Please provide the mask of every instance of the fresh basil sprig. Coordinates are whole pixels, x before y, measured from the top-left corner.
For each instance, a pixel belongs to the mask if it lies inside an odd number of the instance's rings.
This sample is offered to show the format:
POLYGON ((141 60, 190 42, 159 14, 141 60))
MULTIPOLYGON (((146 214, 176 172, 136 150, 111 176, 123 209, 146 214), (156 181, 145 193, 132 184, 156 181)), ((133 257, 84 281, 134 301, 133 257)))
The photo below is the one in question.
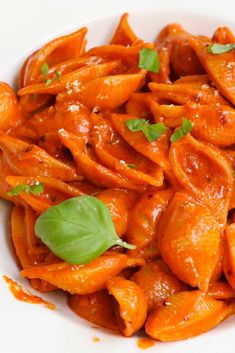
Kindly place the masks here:
POLYGON ((32 185, 24 184, 20 184, 12 188, 7 194, 10 196, 16 196, 20 194, 22 192, 29 193, 34 195, 38 195, 42 193, 44 190, 44 185, 41 183, 37 183, 39 184, 32 185))
POLYGON ((158 73, 160 68, 160 63, 157 51, 148 48, 144 48, 140 50, 139 55, 139 68, 142 68, 147 70, 151 72, 158 73))
POLYGON ((225 44, 214 43, 214 44, 208 46, 208 52, 214 54, 222 54, 230 51, 234 49, 235 49, 235 43, 225 44))
POLYGON ((170 140, 171 142, 175 142, 179 140, 179 139, 183 137, 191 131, 193 127, 192 123, 187 119, 185 118, 183 118, 182 126, 175 130, 175 132, 171 135, 170 140))
POLYGON ((128 244, 120 239, 117 234, 108 208, 102 201, 92 196, 85 196, 87 195, 68 199, 57 205, 48 208, 37 220, 35 226, 35 233, 50 250, 61 259, 73 264, 84 264, 93 260, 114 245, 118 245, 128 249, 134 249, 135 245, 128 244))
POLYGON ((130 119, 125 122, 125 123, 128 128, 130 131, 135 132, 142 131, 145 136, 149 142, 152 142, 156 140, 164 133, 167 128, 164 124, 161 123, 151 124, 145 119, 130 119))

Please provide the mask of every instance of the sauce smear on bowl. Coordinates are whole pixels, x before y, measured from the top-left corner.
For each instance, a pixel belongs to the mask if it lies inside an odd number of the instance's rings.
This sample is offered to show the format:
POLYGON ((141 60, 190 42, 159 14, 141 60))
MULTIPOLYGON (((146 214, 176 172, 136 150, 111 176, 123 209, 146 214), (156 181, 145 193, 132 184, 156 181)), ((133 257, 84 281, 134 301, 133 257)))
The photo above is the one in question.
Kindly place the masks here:
POLYGON ((38 296, 36 296, 29 292, 24 290, 20 285, 11 279, 6 276, 3 276, 4 279, 9 286, 10 291, 11 291, 15 298, 21 301, 22 301, 33 304, 43 304, 49 309, 54 310, 56 307, 53 303, 49 302, 38 296))

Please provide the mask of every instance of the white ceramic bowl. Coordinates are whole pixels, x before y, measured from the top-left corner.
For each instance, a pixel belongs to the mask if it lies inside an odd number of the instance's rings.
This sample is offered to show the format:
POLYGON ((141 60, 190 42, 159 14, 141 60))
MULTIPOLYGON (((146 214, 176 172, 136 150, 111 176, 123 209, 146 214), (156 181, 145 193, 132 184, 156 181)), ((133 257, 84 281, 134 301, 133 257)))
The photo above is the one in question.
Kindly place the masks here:
MULTIPOLYGON (((60 293, 46 294, 42 296, 56 304, 58 310, 52 311, 38 305, 32 305, 15 300, 1 277, 5 274, 28 288, 27 280, 20 278, 13 251, 10 238, 10 204, 0 200, 0 353, 7 353, 112 353, 118 353, 122 352, 133 353, 142 351, 137 347, 137 337, 129 338, 114 335, 104 330, 92 328, 90 324, 76 316, 70 311, 66 305, 65 297, 60 293), (101 341, 94 343, 93 336, 99 337, 101 341)), ((149 41, 154 39, 158 31, 165 25, 171 22, 179 22, 188 30, 194 33, 207 34, 211 35, 215 28, 220 25, 228 25, 235 31, 235 25, 224 20, 205 16, 200 16, 188 13, 182 13, 158 11, 150 14, 132 14, 130 20, 136 33, 142 38, 149 41)), ((148 352, 169 353, 177 353, 181 352, 190 353, 219 353, 223 352, 232 353, 235 349, 235 318, 231 317, 213 330, 196 338, 180 342, 166 343, 157 342, 148 352)), ((107 42, 120 16, 115 16, 93 21, 87 24, 89 29, 88 40, 88 47, 107 42)), ((62 26, 61 30, 52 36, 44 37, 37 45, 33 45, 16 60, 5 63, 0 71, 2 75, 0 79, 14 84, 17 70, 26 56, 46 41, 58 35, 72 31, 75 27, 66 28, 62 26)), ((75 26, 80 28, 80 22, 75 26)), ((32 37, 31 44, 35 42, 32 37)))

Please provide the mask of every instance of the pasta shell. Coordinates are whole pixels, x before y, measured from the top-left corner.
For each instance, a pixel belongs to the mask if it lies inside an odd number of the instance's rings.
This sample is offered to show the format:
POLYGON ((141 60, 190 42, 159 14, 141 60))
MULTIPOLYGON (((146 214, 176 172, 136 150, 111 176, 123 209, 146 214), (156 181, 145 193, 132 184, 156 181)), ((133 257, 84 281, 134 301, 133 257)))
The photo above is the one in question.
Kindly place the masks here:
POLYGON ((141 258, 143 259, 147 262, 159 259, 161 257, 159 249, 155 238, 153 240, 146 244, 141 246, 135 246, 137 247, 133 250, 128 250, 127 253, 130 257, 141 258))
POLYGON ((150 104, 153 98, 153 97, 152 93, 146 92, 148 93, 135 93, 131 96, 126 105, 126 113, 129 115, 137 117, 143 119, 150 120, 151 122, 151 115, 150 104))
POLYGON ((55 80, 48 85, 45 83, 40 83, 26 86, 18 91, 18 96, 23 96, 29 94, 50 94, 55 95, 61 92, 65 89, 72 90, 76 90, 76 83, 86 81, 92 80, 96 78, 105 76, 109 75, 120 65, 120 61, 116 60, 111 62, 95 65, 95 64, 88 66, 84 66, 74 71, 68 73, 61 76, 60 80, 55 80))
POLYGON ((13 174, 12 170, 10 169, 3 156, 3 154, 4 153, 0 152, 0 197, 6 200, 8 200, 15 203, 16 204, 20 204, 20 198, 16 196, 11 196, 7 194, 10 190, 8 183, 6 181, 6 177, 11 174, 13 174))
POLYGON ((50 104, 51 98, 51 96, 49 95, 42 95, 36 94, 34 95, 29 94, 19 97, 20 106, 25 114, 31 113, 40 109, 44 108, 50 104))
POLYGON ((22 207, 18 206, 14 206, 11 217, 12 238, 16 254, 19 260, 22 267, 23 268, 28 268, 32 266, 36 263, 38 263, 42 262, 42 254, 29 254, 26 236, 25 213, 24 209, 22 207))
POLYGON ((225 244, 224 261, 223 266, 224 272, 228 282, 233 289, 235 290, 235 223, 233 223, 225 228, 225 239, 224 246, 225 244))
POLYGON ((151 143, 147 141, 146 137, 144 136, 142 132, 133 132, 129 130, 125 123, 127 121, 131 119, 136 119, 136 117, 131 116, 124 114, 110 114, 110 118, 114 126, 118 132, 122 137, 128 143, 138 152, 142 154, 161 167, 165 170, 167 169, 167 156, 168 152, 169 144, 168 140, 169 132, 166 131, 161 137, 151 143))
POLYGON ((140 259, 130 258, 123 254, 107 253, 85 265, 72 265, 65 262, 55 263, 57 264, 38 266, 21 271, 21 275, 30 279, 37 278, 45 280, 59 288, 69 292, 69 293, 83 295, 96 292, 105 288, 107 281, 111 278, 117 275, 124 269, 130 267, 136 267, 144 264, 144 260, 140 259))
POLYGON ((143 291, 139 286, 132 281, 119 277, 115 277, 110 279, 107 283, 107 287, 109 294, 113 296, 115 300, 115 312, 118 325, 120 330, 122 334, 126 336, 130 336, 142 327, 146 319, 147 313, 147 300, 143 291))
POLYGON ((133 281, 142 288, 147 298, 148 302, 148 311, 151 311, 155 306, 163 301, 170 296, 178 292, 187 290, 187 285, 182 282, 173 274, 162 260, 157 260, 144 265, 136 272, 132 278, 133 281))
POLYGON ((170 50, 169 48, 164 46, 164 47, 157 48, 158 56, 159 60, 161 64, 158 73, 149 72, 149 75, 151 79, 151 81, 161 83, 169 83, 171 82, 170 77, 170 50))
POLYGON ((194 50, 198 58, 208 74, 211 79, 216 86, 219 91, 234 105, 235 103, 235 87, 234 83, 235 69, 234 65, 228 65, 234 62, 234 52, 230 51, 219 55, 215 55, 208 51, 208 45, 212 43, 206 38, 200 37, 190 37, 190 44, 194 50))
POLYGON ((113 76, 108 76, 103 78, 99 78, 80 84, 77 91, 76 96, 79 102, 90 108, 97 107, 104 110, 114 109, 120 106, 126 102, 133 93, 143 85, 145 76, 145 71, 143 70, 138 73, 134 74, 117 75, 113 76))
POLYGON ((211 329, 217 325, 228 316, 231 312, 230 308, 224 303, 211 298, 203 292, 199 291, 195 291, 178 293, 167 299, 166 302, 151 312, 146 323, 145 329, 147 334, 153 338, 163 341, 173 341, 185 339, 198 335, 211 329))
POLYGON ((164 122, 167 126, 172 127, 182 126, 182 116, 187 116, 187 119, 191 121, 193 125, 192 135, 199 139, 205 140, 215 145, 225 147, 229 146, 235 143, 234 133, 235 135, 235 110, 228 106, 222 105, 200 105, 195 103, 191 103, 183 106, 155 106, 155 112, 164 116, 164 122))
POLYGON ((129 46, 134 44, 138 39, 138 38, 133 31, 129 24, 128 19, 128 13, 126 13, 122 15, 120 21, 114 34, 110 42, 110 44, 122 45, 126 46, 129 45, 129 46))
POLYGON ((161 168, 141 154, 139 154, 130 146, 122 138, 115 130, 111 123, 100 115, 92 113, 91 118, 94 127, 92 132, 91 141, 95 149, 96 154, 99 159, 106 167, 116 171, 125 177, 131 180, 137 184, 144 185, 161 186, 163 183, 163 173, 161 168), (130 168, 129 165, 134 165, 134 168, 130 168))
POLYGON ((214 270, 211 277, 210 284, 212 284, 218 281, 221 277, 223 273, 223 267, 224 249, 224 238, 222 234, 220 241, 218 249, 216 256, 216 264, 214 268, 214 270))
POLYGON ((170 164, 172 171, 178 182, 188 193, 193 195, 199 200, 203 202, 214 214, 223 229, 227 218, 227 215, 232 188, 232 170, 227 160, 221 151, 215 147, 199 141, 195 139, 189 134, 183 138, 172 144, 170 149, 169 158, 170 164))
POLYGON ((32 84, 36 80, 41 68, 42 64, 46 62, 49 66, 54 65, 59 62, 64 61, 69 59, 78 58, 82 54, 86 42, 85 40, 85 36, 87 32, 87 28, 82 28, 77 31, 73 33, 57 38, 48 43, 44 46, 32 54, 26 62, 24 66, 23 82, 23 86, 26 86, 28 84, 32 84))
POLYGON ((87 149, 82 138, 77 135, 72 134, 66 131, 61 129, 59 132, 59 136, 63 144, 68 148, 69 148, 79 168, 82 172, 85 177, 92 183, 97 186, 104 187, 117 187, 138 190, 139 186, 134 183, 118 173, 114 172, 100 164, 97 160, 95 155, 91 149, 92 145, 89 144, 87 149), (90 154, 88 151, 90 148, 90 154))
POLYGON ((220 228, 218 223, 208 209, 198 203, 189 195, 177 192, 170 202, 166 210, 160 219, 156 230, 159 248, 162 256, 164 260, 176 276, 193 287, 197 287, 202 290, 207 290, 216 264, 217 259, 216 255, 219 247, 220 239, 220 228))
MULTIPOLYGON (((29 251, 28 240, 29 242, 29 234, 26 234, 32 231, 29 227, 29 212, 26 218, 26 224, 25 221, 25 212, 23 208, 18 206, 14 206, 11 217, 12 239, 16 254, 22 268, 31 268, 36 265, 40 264, 44 262, 49 251, 41 251, 42 249, 33 253, 29 251)), ((56 287, 43 280, 37 280, 31 280, 30 283, 32 287, 40 291, 44 292, 48 292, 56 289, 56 287)))
POLYGON ((142 48, 147 47, 152 47, 152 45, 147 43, 138 43, 137 45, 129 46, 131 47, 126 47, 122 45, 114 44, 106 45, 95 47, 87 51, 84 55, 86 57, 94 56, 98 56, 106 60, 121 59, 124 64, 127 64, 133 66, 137 66, 139 58, 139 52, 142 48))
POLYGON ((207 294, 210 296, 215 299, 222 300, 228 299, 235 298, 235 291, 227 282, 223 282, 221 281, 219 282, 211 283, 209 286, 207 294))
POLYGON ((19 175, 39 176, 43 176, 52 177, 67 181, 77 180, 81 179, 81 175, 80 177, 73 168, 55 159, 49 155, 42 149, 35 145, 31 145, 27 143, 7 135, 0 131, 0 148, 3 152, 7 162, 13 172, 19 175))
POLYGON ((135 200, 136 196, 134 192, 128 190, 120 189, 107 189, 97 194, 96 197, 104 203, 105 203, 109 210, 112 217, 112 220, 115 226, 116 231, 119 236, 123 236, 126 232, 127 222, 129 210, 130 210, 135 200))
POLYGON ((217 43, 224 44, 234 43, 235 42, 235 38, 234 38, 233 34, 229 28, 225 26, 226 27, 218 27, 214 33, 212 39, 212 41, 217 43))
POLYGON ((150 82, 149 84, 149 88, 159 100, 169 100, 178 104, 184 104, 188 103, 193 102, 201 104, 218 104, 227 105, 228 103, 218 91, 213 90, 213 94, 205 88, 203 89, 197 89, 188 87, 184 84, 179 83, 169 84, 150 82))
POLYGON ((161 190, 161 191, 152 189, 144 192, 136 201, 134 205, 131 209, 128 216, 128 221, 127 225, 126 238, 129 243, 137 245, 139 247, 144 247, 156 238, 156 225, 160 217, 163 213, 166 208, 169 201, 173 194, 172 190, 161 190))
POLYGON ((6 83, 0 82, 0 129, 4 131, 7 131, 23 122, 23 115, 19 105, 18 104, 15 93, 14 92, 6 83))
POLYGON ((183 29, 180 25, 176 23, 172 23, 163 28, 159 34, 156 40, 155 44, 158 51, 164 51, 164 49, 169 51, 169 60, 173 70, 175 74, 179 77, 189 75, 199 74, 204 72, 203 68, 189 44, 189 40, 190 34, 183 29))
MULTIPOLYGON (((34 138, 39 140, 41 142, 43 136, 48 133, 57 133, 58 129, 66 128, 68 131, 82 136, 87 143, 88 139, 89 133, 91 127, 91 123, 89 117, 89 110, 82 105, 72 100, 66 101, 57 101, 54 107, 50 107, 46 109, 39 113, 33 115, 23 126, 30 128, 34 131, 34 138)), ((28 131, 26 131, 26 132, 28 136, 28 131)))
POLYGON ((118 327, 116 321, 114 313, 114 307, 112 297, 108 294, 106 290, 101 291, 86 295, 71 295, 68 300, 68 304, 71 310, 80 317, 94 324, 107 329, 111 330, 118 331, 118 327))
POLYGON ((84 194, 81 190, 75 187, 65 183, 57 179, 45 177, 17 176, 8 176, 6 179, 7 183, 13 187, 23 184, 34 185, 38 183, 42 183, 44 187, 44 191, 39 195, 35 195, 23 192, 19 194, 21 199, 22 199, 29 205, 38 213, 44 212, 47 208, 57 204, 71 197, 80 196, 84 194))

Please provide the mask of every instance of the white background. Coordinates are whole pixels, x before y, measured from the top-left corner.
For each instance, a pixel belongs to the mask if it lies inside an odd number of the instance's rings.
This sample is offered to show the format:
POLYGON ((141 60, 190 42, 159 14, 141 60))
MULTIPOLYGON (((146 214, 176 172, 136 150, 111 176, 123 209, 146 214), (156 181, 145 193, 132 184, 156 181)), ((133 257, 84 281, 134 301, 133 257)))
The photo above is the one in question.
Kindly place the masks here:
POLYGON ((217 15, 228 20, 234 21, 235 11, 235 0, 129 0, 0 0, 0 68, 4 64, 5 60, 11 60, 25 49, 32 45, 32 37, 36 43, 49 34, 54 33, 61 29, 61 24, 65 27, 74 25, 79 22, 115 14, 120 14, 126 11, 133 12, 156 12, 164 7, 165 10, 174 11, 180 11, 200 13, 204 13, 208 15, 217 15), (40 26, 32 26, 32 19, 40 19, 40 26), (14 22, 16 18, 18 25, 15 29, 14 22), (3 39, 8 38, 7 42, 3 39))
MULTIPOLYGON (((234 21, 235 7, 235 1, 222 0, 218 1, 162 0, 112 0, 95 1, 87 0, 55 0, 51 1, 39 0, 0 0, 0 80, 11 76, 7 73, 12 64, 25 51, 68 27, 74 28, 84 22, 99 18, 122 13, 127 11, 131 13, 156 13, 161 10, 172 14, 160 20, 166 24, 172 20, 174 12, 180 13, 203 14, 220 17, 221 21, 217 22, 218 26, 234 21)), ((128 339, 107 335, 101 331, 90 328, 89 324, 82 322, 66 308, 63 298, 53 297, 52 301, 58 302, 58 310, 51 312, 41 307, 18 302, 11 295, 2 279, 1 274, 6 274, 22 282, 9 247, 6 235, 9 229, 9 210, 4 204, 0 202, 0 353, 118 353, 137 353, 136 338, 128 339), (97 336, 101 338, 101 343, 92 343, 92 336, 97 336)), ((158 343, 146 352, 171 353, 219 353, 235 353, 235 326, 234 319, 230 318, 220 328, 198 338, 181 343, 165 344, 158 343)), ((206 25, 192 15, 189 17, 185 16, 185 21, 199 32, 204 30, 206 25)), ((148 26, 154 28, 146 16, 146 21, 139 21, 138 34, 144 33, 148 26)), ((100 32, 104 34, 106 30, 100 21, 100 32)), ((156 19, 156 28, 160 27, 156 19)), ((99 34, 99 30, 93 36, 99 34)))

